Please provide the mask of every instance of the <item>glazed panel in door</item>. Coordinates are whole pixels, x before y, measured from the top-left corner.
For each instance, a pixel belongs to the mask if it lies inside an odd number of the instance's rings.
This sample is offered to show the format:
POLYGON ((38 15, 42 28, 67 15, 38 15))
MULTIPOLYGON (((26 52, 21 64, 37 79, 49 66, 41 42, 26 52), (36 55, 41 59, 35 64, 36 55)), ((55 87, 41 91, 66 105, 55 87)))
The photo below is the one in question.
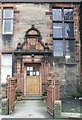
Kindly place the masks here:
POLYGON ((26 90, 27 94, 28 95, 40 95, 40 77, 39 66, 28 66, 27 69, 27 84, 26 88, 27 86, 27 92, 26 90))

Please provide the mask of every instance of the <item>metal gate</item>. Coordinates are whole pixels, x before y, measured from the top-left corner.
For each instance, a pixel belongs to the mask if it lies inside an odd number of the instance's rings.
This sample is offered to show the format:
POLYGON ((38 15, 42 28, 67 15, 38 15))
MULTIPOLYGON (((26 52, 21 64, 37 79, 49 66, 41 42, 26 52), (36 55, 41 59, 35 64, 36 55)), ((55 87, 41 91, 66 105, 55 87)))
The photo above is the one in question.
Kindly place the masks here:
POLYGON ((52 80, 51 76, 49 79, 48 77, 47 88, 47 110, 54 118, 54 91, 55 83, 53 78, 52 80))

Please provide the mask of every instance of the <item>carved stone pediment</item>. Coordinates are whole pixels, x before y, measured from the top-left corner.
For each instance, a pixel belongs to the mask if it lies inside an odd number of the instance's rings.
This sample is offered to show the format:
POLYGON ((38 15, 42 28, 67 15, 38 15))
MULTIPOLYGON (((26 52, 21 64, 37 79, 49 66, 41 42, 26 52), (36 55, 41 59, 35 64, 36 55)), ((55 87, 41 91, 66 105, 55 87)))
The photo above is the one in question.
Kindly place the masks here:
POLYGON ((41 36, 39 31, 33 26, 35 25, 32 25, 32 27, 26 31, 25 38, 24 42, 22 43, 20 49, 23 50, 28 50, 26 51, 31 50, 44 50, 45 47, 41 40, 41 36))

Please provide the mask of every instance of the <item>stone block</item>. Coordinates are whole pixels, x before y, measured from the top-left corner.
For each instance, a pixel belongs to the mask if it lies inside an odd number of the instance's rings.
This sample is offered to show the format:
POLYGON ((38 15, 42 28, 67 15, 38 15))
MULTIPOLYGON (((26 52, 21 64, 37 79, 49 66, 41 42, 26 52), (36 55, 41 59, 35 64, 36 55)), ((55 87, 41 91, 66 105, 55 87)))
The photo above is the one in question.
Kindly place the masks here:
POLYGON ((9 99, 5 98, 1 100, 1 111, 2 115, 7 115, 8 113, 8 100, 9 99))
POLYGON ((61 118, 61 100, 56 100, 58 101, 54 101, 54 114, 55 118, 61 118))

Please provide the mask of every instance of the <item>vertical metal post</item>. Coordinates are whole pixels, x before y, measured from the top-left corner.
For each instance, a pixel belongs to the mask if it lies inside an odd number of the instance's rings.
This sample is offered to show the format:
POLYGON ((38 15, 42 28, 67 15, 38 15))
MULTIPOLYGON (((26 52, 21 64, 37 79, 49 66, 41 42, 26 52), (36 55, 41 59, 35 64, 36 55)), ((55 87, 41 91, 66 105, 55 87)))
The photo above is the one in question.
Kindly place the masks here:
POLYGON ((12 76, 14 76, 15 70, 15 65, 16 57, 13 51, 12 56, 12 76))
POLYGON ((52 79, 53 81, 52 80, 53 86, 53 119, 54 117, 54 96, 55 98, 54 94, 55 90, 54 91, 55 84, 53 83, 55 83, 54 79, 52 79))

